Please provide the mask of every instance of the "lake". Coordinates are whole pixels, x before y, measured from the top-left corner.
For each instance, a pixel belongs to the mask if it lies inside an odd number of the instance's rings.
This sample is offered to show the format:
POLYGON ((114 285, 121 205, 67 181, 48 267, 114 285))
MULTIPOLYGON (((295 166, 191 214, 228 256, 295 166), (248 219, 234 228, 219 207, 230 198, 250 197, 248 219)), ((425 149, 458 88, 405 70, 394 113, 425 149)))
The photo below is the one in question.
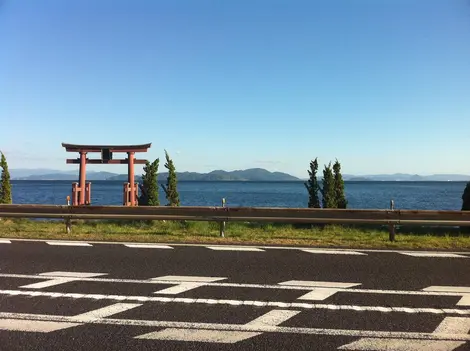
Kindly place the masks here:
MULTIPOLYGON (((348 208, 381 209, 388 208, 392 198, 395 202, 396 209, 460 210, 462 202, 461 198, 466 182, 345 182, 345 190, 348 201, 348 208)), ((303 182, 178 182, 178 188, 182 205, 195 206, 220 206, 222 198, 226 198, 227 206, 270 207, 283 207, 298 208, 307 207, 308 195, 303 182)), ((66 204, 66 197, 71 194, 71 187, 72 181, 20 181, 12 181, 13 203, 18 204, 66 204)), ((92 205, 122 205, 122 195, 123 183, 111 181, 92 181, 92 205)), ((160 201, 162 205, 167 204, 163 192, 160 188, 160 201)))

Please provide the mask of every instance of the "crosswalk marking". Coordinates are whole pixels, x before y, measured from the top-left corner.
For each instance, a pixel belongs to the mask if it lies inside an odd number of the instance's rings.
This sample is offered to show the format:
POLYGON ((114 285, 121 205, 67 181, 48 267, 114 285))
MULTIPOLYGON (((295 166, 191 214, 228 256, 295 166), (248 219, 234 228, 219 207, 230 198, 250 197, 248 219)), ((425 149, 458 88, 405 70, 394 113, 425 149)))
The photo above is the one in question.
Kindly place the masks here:
MULTIPOLYGON (((218 343, 234 343, 248 339, 263 334, 259 332, 240 331, 226 330, 187 329, 180 328, 167 328, 162 330, 141 335, 135 338, 139 339, 167 340, 218 343)), ((256 328, 273 326, 273 327, 278 325, 298 314, 301 311, 283 310, 273 310, 245 324, 243 326, 256 328)))
POLYGON ((309 253, 318 254, 322 254, 341 255, 368 255, 365 253, 355 251, 345 250, 341 250, 323 249, 301 249, 301 251, 309 253))
POLYGON ((61 322, 46 321, 34 320, 25 320, 11 319, 5 318, 7 319, 0 319, 0 330, 18 331, 25 332, 32 332, 47 333, 63 329, 74 327, 80 325, 79 323, 61 322))
POLYGON ((149 279, 154 282, 169 283, 175 283, 178 285, 171 287, 162 289, 155 292, 155 294, 161 294, 174 295, 178 294, 204 286, 207 283, 223 280, 228 278, 222 277, 215 277, 193 276, 165 276, 149 279))
POLYGON ((423 340, 406 340, 406 341, 394 339, 382 338, 383 339, 375 338, 363 338, 359 340, 342 346, 337 349, 342 350, 367 351, 443 351, 451 351, 465 344, 463 341, 445 341, 423 340))
POLYGON ((0 295, 19 296, 47 297, 98 300, 148 302, 175 303, 213 305, 242 306, 268 307, 285 309, 290 308, 294 309, 325 310, 364 311, 387 313, 427 314, 444 315, 448 314, 465 315, 470 315, 470 309, 428 308, 397 307, 383 306, 338 305, 336 304, 324 304, 301 302, 291 302, 251 300, 234 300, 222 299, 200 298, 189 298, 145 296, 117 295, 103 295, 89 294, 48 292, 20 290, 0 290, 0 295))
POLYGON ((54 272, 49 272, 38 274, 42 277, 53 277, 55 278, 35 283, 28 284, 26 285, 20 286, 21 288, 40 289, 57 285, 71 282, 79 280, 82 278, 88 278, 106 275, 106 273, 101 273, 79 272, 56 271, 54 272))
POLYGON ((439 292, 454 293, 458 294, 462 297, 461 298, 457 304, 457 305, 462 306, 470 306, 470 287, 460 286, 431 286, 424 289, 422 290, 428 292, 433 292, 437 293, 439 292))
POLYGON ((94 310, 74 316, 78 320, 82 322, 88 322, 99 319, 104 318, 116 314, 138 307, 142 306, 142 304, 130 303, 118 303, 98 309, 94 310))
MULTIPOLYGON (((463 341, 452 340, 442 340, 438 341, 432 340, 413 340, 405 338, 401 339, 380 338, 364 338, 339 347, 340 350, 352 350, 375 351, 425 351, 429 350, 438 351, 451 351, 465 344, 463 341)), ((470 318, 466 317, 446 317, 434 331, 431 335, 447 336, 451 339, 456 335, 468 335, 470 328, 470 318)))
POLYGON ((326 299, 330 297, 343 289, 345 289, 356 286, 361 285, 360 283, 351 283, 335 282, 313 281, 304 281, 293 280, 279 283, 281 285, 287 285, 311 287, 313 288, 311 291, 297 298, 303 300, 308 300, 321 301, 326 299))

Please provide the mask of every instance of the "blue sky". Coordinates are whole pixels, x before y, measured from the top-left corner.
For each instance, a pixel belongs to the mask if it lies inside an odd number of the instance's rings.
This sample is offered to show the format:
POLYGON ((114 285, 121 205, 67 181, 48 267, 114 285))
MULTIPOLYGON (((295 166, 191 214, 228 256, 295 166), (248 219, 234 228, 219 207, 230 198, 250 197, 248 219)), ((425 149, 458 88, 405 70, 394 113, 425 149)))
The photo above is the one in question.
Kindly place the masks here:
MULTIPOLYGON (((346 174, 386 173, 470 173, 469 151, 470 145, 470 3, 466 1, 428 0, 357 0, 315 1, 239 0, 235 1, 205 0, 130 1, 110 0, 3 0, 0 10, 0 148, 8 157, 10 168, 38 168, 71 169, 64 158, 76 156, 63 151, 60 142, 125 144, 153 142, 150 152, 143 157, 164 159, 164 148, 173 156, 178 170, 199 171, 261 167, 305 177, 310 159, 318 156, 321 165, 338 157, 346 174)), ((95 167, 89 169, 125 172, 125 166, 95 167)))

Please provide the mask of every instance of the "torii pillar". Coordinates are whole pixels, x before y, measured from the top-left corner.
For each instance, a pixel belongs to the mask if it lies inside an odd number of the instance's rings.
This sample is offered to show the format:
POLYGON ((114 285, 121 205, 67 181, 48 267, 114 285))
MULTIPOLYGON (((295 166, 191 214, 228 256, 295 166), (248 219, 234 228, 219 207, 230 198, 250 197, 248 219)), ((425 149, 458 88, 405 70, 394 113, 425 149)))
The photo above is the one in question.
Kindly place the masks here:
POLYGON ((78 152, 80 157, 76 159, 66 159, 67 164, 79 164, 79 182, 72 185, 72 205, 89 205, 91 202, 91 183, 86 183, 86 164, 128 164, 128 182, 124 184, 123 205, 128 206, 134 206, 138 204, 138 188, 135 182, 135 164, 145 164, 147 160, 135 158, 135 152, 146 152, 151 147, 151 143, 140 145, 80 145, 61 143, 67 152, 78 152), (101 153, 101 159, 87 159, 87 153, 97 152, 101 153), (129 156, 125 159, 113 159, 113 153, 124 152, 129 156))

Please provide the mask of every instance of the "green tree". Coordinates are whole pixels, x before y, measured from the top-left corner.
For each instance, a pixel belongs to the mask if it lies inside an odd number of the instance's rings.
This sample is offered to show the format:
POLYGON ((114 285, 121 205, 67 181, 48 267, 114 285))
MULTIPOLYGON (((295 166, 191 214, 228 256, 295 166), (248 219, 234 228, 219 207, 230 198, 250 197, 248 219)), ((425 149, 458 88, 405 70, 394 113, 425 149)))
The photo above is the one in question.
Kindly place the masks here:
POLYGON ((344 181, 341 172, 341 166, 337 158, 333 166, 334 177, 335 199, 336 207, 341 209, 345 209, 347 206, 347 201, 345 196, 344 181))
POLYGON ((323 208, 336 208, 334 178, 331 166, 331 161, 327 166, 326 164, 323 171, 322 188, 321 192, 322 194, 322 202, 323 208))
POLYGON ((320 189, 317 177, 318 165, 317 157, 310 162, 310 170, 308 170, 309 180, 304 184, 307 189, 309 195, 308 208, 321 208, 319 194, 320 189))
POLYGON ((144 172, 142 176, 142 184, 139 185, 141 191, 141 195, 139 198, 139 205, 146 206, 159 206, 159 199, 158 184, 157 180, 159 163, 159 157, 154 162, 150 163, 148 160, 143 168, 144 172))
POLYGON ((166 198, 168 202, 167 206, 179 206, 180 204, 179 195, 177 189, 177 177, 175 167, 173 161, 169 156, 168 152, 165 149, 165 156, 166 160, 165 167, 168 171, 167 183, 166 186, 162 184, 162 187, 166 195, 166 198))
POLYGON ((0 203, 3 204, 11 204, 12 202, 12 198, 10 178, 7 161, 5 155, 1 152, 0 151, 1 156, 0 161, 0 167, 2 168, 0 184, 0 203))
MULTIPOLYGON (((467 183, 462 196, 462 206, 461 210, 464 211, 470 211, 470 182, 467 183)), ((470 233, 470 227, 463 227, 463 226, 460 228, 462 232, 470 233)))

